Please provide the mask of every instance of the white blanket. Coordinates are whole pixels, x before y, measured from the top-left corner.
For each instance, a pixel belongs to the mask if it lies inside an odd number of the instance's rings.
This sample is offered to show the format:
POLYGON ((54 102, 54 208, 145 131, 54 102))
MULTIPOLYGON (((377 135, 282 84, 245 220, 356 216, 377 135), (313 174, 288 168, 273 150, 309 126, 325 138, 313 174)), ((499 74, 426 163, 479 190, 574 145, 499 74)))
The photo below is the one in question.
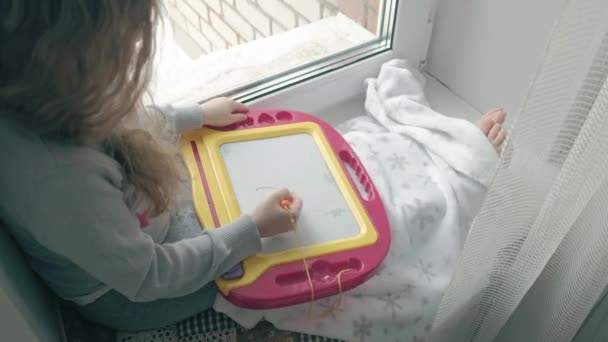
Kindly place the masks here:
MULTIPOLYGON (((482 201, 495 169, 497 155, 490 143, 477 127, 466 121, 447 117, 433 111, 423 95, 424 77, 403 61, 395 60, 387 63, 382 67, 378 78, 369 80, 365 108, 368 115, 348 121, 340 129, 359 157, 373 180, 383 200, 391 224, 392 240, 389 254, 377 274, 362 285, 344 294, 341 307, 326 318, 310 320, 307 316, 308 304, 272 310, 256 311, 238 308, 219 296, 214 307, 246 327, 252 327, 264 318, 280 329, 336 338, 349 341, 423 341, 429 331, 442 294, 448 284, 469 227, 482 201)), ((333 304, 336 297, 316 301, 312 312, 320 313, 333 304)))

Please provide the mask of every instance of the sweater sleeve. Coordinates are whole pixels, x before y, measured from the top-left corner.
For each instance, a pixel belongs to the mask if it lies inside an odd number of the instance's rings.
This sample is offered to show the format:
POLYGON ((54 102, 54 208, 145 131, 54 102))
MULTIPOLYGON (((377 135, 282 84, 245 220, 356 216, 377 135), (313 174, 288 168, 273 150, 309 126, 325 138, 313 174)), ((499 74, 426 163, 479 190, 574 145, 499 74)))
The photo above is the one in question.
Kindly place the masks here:
POLYGON ((129 211, 123 199, 123 193, 103 175, 83 171, 45 180, 44 191, 27 195, 35 199, 38 209, 34 215, 24 217, 28 225, 38 226, 36 239, 52 251, 68 258, 86 272, 133 301, 142 302, 186 295, 195 291, 225 272, 231 267, 248 256, 253 255, 261 249, 261 242, 255 225, 249 216, 244 216, 232 223, 217 229, 204 230, 200 236, 172 243, 162 244, 155 243, 149 236, 140 230, 136 217, 129 211))
POLYGON ((175 128, 176 132, 180 134, 186 131, 202 127, 203 124, 201 107, 195 103, 188 103, 190 104, 178 105, 157 105, 150 108, 157 110, 171 125, 171 126, 175 128))

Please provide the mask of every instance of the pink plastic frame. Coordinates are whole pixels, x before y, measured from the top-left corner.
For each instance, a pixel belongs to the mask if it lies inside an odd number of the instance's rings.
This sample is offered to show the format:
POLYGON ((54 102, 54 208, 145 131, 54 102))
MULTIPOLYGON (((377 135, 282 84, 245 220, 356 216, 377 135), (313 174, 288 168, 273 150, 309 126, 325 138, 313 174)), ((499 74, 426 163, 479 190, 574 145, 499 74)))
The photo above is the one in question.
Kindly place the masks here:
MULTIPOLYGON (((341 278, 342 291, 346 291, 361 284, 370 278, 385 258, 390 245, 390 229, 384 206, 371 179, 351 147, 333 127, 316 117, 302 112, 279 110, 253 110, 248 115, 248 119, 241 123, 222 128, 213 128, 222 131, 233 131, 303 122, 312 122, 320 127, 338 159, 342 161, 341 165, 353 188, 357 190, 355 183, 344 165, 347 164, 354 170, 367 195, 367 200, 356 190, 359 200, 363 205, 378 235, 377 241, 373 245, 307 259, 314 289, 314 297, 318 299, 338 294, 339 290, 338 279, 338 272, 350 267, 350 271, 342 273, 341 278)), ((253 283, 247 286, 231 290, 225 298, 237 306, 252 309, 270 309, 303 303, 311 300, 311 291, 302 260, 271 267, 253 283)), ((212 213, 216 217, 214 203, 209 203, 212 213)), ((205 188, 209 187, 202 173, 201 178, 205 188)), ((200 160, 195 150, 196 160, 200 160)), ((213 200, 208 196, 210 202, 213 200)))

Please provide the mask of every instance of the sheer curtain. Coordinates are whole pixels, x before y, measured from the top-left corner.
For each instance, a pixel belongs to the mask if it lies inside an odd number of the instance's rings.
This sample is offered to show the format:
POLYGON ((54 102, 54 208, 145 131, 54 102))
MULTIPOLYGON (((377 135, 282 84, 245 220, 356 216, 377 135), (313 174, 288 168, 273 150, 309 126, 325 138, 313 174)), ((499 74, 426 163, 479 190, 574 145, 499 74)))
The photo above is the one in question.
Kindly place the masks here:
POLYGON ((565 6, 547 47, 546 56, 531 87, 527 100, 512 129, 508 145, 501 159, 494 183, 479 214, 472 227, 453 279, 443 298, 434 325, 431 341, 571 341, 604 292, 608 279, 608 0, 570 0, 565 6))

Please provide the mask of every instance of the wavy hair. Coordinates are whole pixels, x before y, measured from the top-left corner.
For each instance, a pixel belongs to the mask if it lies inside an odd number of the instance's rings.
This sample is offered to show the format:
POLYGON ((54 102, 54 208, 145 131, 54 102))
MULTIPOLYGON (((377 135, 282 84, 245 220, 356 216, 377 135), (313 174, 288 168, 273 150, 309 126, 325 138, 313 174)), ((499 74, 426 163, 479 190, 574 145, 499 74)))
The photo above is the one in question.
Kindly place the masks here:
POLYGON ((150 82, 155 44, 155 29, 160 16, 160 5, 157 0, 2 0, 0 6, 0 107, 15 120, 42 137, 72 144, 86 145, 101 144, 109 155, 116 159, 124 168, 128 181, 149 197, 156 213, 167 210, 171 205, 179 180, 180 170, 176 151, 156 135, 141 128, 129 128, 128 119, 143 112, 142 99, 150 82))

